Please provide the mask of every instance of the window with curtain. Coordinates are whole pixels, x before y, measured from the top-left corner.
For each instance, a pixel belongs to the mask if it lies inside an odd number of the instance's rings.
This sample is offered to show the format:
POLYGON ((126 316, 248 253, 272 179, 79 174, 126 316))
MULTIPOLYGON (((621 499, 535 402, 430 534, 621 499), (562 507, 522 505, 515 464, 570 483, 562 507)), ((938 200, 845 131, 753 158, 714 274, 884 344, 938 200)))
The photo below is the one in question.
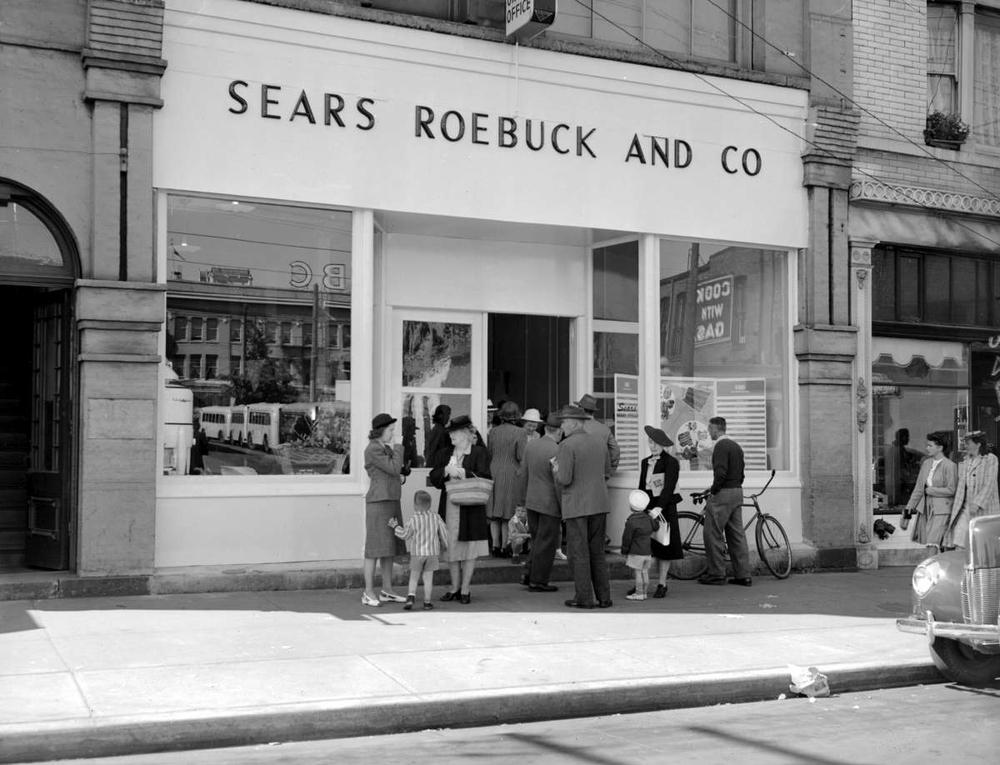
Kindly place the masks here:
POLYGON ((1000 146, 1000 14, 981 12, 976 14, 975 23, 973 108, 971 133, 975 142, 993 146, 1000 146))
POLYGON ((927 96, 928 112, 940 111, 947 113, 958 113, 957 45, 958 27, 957 7, 950 3, 928 3, 927 10, 928 43, 927 52, 927 96))

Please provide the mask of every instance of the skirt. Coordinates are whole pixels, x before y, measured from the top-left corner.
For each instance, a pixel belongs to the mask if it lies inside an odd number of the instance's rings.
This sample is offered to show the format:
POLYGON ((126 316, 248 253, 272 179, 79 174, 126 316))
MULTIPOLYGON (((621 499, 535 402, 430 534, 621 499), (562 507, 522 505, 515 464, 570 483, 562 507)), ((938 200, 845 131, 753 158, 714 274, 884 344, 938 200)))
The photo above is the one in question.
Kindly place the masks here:
POLYGON ((944 536, 949 524, 950 514, 929 514, 921 512, 915 515, 912 533, 912 540, 919 544, 941 546, 944 536))
POLYGON ((489 554, 489 544, 487 538, 470 541, 459 541, 459 532, 461 513, 473 512, 482 514, 481 524, 486 528, 484 506, 462 508, 446 500, 446 510, 445 523, 448 534, 448 549, 442 552, 441 560, 450 563, 475 559, 489 554))
POLYGON ((389 518, 396 518, 399 525, 403 524, 400 500, 385 500, 366 503, 366 515, 365 520, 366 532, 364 550, 364 557, 374 559, 401 556, 405 554, 405 543, 396 537, 394 531, 388 524, 389 518))
POLYGON ((663 512, 670 529, 670 543, 665 546, 658 543, 655 539, 651 539, 651 553, 653 558, 659 560, 678 560, 683 559, 683 548, 676 506, 672 504, 664 508, 663 512))

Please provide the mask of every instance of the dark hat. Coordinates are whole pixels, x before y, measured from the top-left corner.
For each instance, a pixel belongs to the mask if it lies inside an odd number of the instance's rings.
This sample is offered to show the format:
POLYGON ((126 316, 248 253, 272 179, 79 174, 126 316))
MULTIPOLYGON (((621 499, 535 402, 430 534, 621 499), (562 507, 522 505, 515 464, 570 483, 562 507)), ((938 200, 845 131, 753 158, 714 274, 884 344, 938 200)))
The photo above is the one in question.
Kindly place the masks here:
POLYGON ((446 428, 449 433, 457 430, 469 428, 473 427, 472 421, 468 415, 460 415, 451 419, 446 428))
POLYGON ((446 425, 450 417, 451 411, 451 407, 445 404, 440 404, 435 409, 432 418, 433 422, 443 425, 446 425))
POLYGON ((583 408, 575 404, 570 404, 562 408, 559 414, 560 419, 572 419, 589 420, 590 416, 583 408))
POLYGON ((647 425, 643 427, 646 435, 657 444, 663 447, 669 447, 674 443, 666 434, 662 429, 647 425))
POLYGON ((373 418, 372 423, 372 430, 378 430, 396 422, 397 420, 387 413, 380 413, 373 418))
POLYGON ((555 428, 560 428, 562 420, 558 412, 552 412, 547 416, 545 423, 546 427, 555 428))
POLYGON ((584 394, 577 403, 575 402, 576 405, 588 412, 592 412, 596 411, 598 407, 598 403, 596 398, 590 394, 584 394))

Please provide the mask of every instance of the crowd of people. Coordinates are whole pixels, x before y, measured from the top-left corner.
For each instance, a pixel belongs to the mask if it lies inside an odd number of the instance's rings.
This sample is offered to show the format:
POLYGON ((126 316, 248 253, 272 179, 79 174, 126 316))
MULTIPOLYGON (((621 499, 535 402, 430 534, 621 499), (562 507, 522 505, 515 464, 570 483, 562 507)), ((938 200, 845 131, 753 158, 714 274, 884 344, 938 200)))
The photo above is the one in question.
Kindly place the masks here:
MULTIPOLYGON (((395 419, 386 413, 375 416, 365 454, 365 469, 371 480, 367 498, 363 605, 377 607, 387 602, 401 602, 408 611, 415 606, 418 584, 423 583, 423 609, 432 609, 433 574, 443 560, 449 568, 450 585, 439 601, 471 604, 471 586, 477 560, 488 555, 511 556, 516 563, 526 554, 522 584, 533 592, 555 592, 558 588, 549 581, 555 560, 568 559, 575 591, 564 605, 578 609, 607 608, 613 606, 606 552, 607 516, 610 510, 607 481, 617 467, 621 452, 611 429, 597 418, 598 400, 589 394, 542 419, 537 409, 522 411, 515 402, 504 402, 496 412, 496 422, 484 441, 468 415, 453 416, 446 406, 434 411, 428 483, 440 491, 437 514, 431 513, 431 496, 421 489, 414 496, 414 512, 407 524, 402 524, 401 485, 409 471, 402 445, 392 445, 395 419), (392 564, 405 540, 410 557, 409 590, 404 597, 392 588, 392 564), (375 567, 381 566, 381 591, 374 591, 375 567)), ((636 578, 627 596, 630 601, 666 597, 670 563, 683 557, 677 511, 679 464, 672 452, 674 444, 661 428, 646 426, 650 455, 641 461, 638 487, 629 495, 630 513, 620 547, 636 578), (655 560, 657 585, 650 591, 655 560)), ((717 447, 704 531, 709 567, 702 584, 725 584, 723 552, 727 541, 737 575, 728 582, 750 586, 749 564, 741 519, 743 460, 741 447, 725 437, 725 419, 713 417, 708 428, 722 448, 717 447)))

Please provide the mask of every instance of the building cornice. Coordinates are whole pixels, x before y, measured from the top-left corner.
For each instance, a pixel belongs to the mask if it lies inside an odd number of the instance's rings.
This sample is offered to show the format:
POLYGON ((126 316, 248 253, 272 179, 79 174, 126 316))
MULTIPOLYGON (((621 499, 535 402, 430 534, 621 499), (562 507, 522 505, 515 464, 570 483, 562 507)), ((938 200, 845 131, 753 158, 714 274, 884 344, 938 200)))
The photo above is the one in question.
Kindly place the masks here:
POLYGON ((864 202, 903 205, 912 207, 992 217, 1000 217, 1000 199, 937 189, 886 183, 872 180, 853 181, 849 190, 849 199, 853 202, 864 202))

